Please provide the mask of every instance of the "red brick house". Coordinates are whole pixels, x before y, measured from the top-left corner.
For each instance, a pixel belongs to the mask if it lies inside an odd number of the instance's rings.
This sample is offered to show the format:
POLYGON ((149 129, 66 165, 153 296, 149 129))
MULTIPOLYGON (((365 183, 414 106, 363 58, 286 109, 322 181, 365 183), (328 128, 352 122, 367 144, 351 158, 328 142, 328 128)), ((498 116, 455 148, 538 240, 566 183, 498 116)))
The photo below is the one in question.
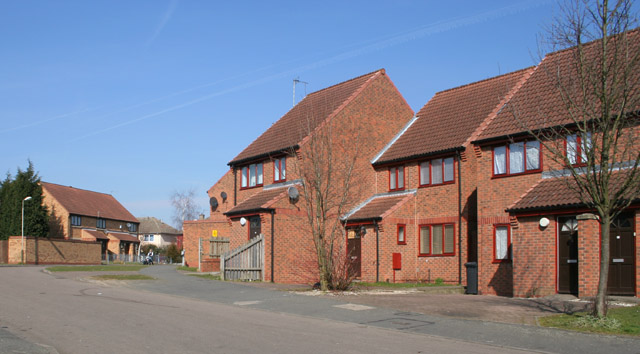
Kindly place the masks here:
POLYGON ((370 198, 347 214, 344 219, 348 234, 349 252, 354 260, 362 260, 356 266, 357 272, 365 281, 434 281, 439 278, 448 283, 467 283, 464 263, 476 260, 476 171, 477 157, 471 144, 491 116, 495 114, 532 72, 530 68, 437 93, 372 161, 376 174, 375 190, 370 198))
POLYGON ((124 207, 112 195, 50 183, 41 182, 43 193, 43 202, 52 213, 50 220, 50 237, 74 240, 97 241, 102 243, 102 256, 108 255, 112 258, 129 258, 137 253, 140 242, 138 238, 139 221, 124 207))
POLYGON ((198 244, 200 238, 209 238, 215 232, 219 236, 230 238, 230 248, 234 249, 258 235, 264 235, 264 280, 285 283, 314 283, 318 281, 317 267, 313 242, 307 230, 306 214, 299 202, 290 200, 287 193, 290 187, 300 186, 301 181, 295 167, 308 150, 310 138, 322 131, 328 132, 334 141, 346 142, 342 149, 358 150, 359 157, 354 168, 359 177, 357 181, 362 195, 356 202, 361 202, 375 191, 375 172, 370 163, 375 154, 412 118, 413 112, 384 71, 379 70, 309 94, 234 158, 229 163, 230 169, 208 192, 211 202, 211 213, 207 220, 186 222, 184 228, 184 240, 187 264, 197 266, 199 257, 198 244))
MULTIPOLYGON (((564 165, 550 158, 549 150, 536 141, 527 131, 556 127, 571 127, 572 121, 567 113, 566 104, 558 89, 558 77, 567 83, 576 78, 573 69, 575 47, 547 55, 507 104, 491 121, 474 142, 478 153, 478 264, 480 293, 523 297, 565 293, 587 298, 596 295, 599 270, 600 226, 595 215, 580 202, 564 165)), ((640 238, 635 237, 638 215, 636 203, 612 223, 609 283, 609 293, 617 295, 640 295, 640 268, 637 263, 640 250, 640 238)), ((582 139, 592 139, 569 131, 564 139, 551 140, 547 143, 563 147, 568 160, 578 166, 581 158, 579 147, 582 139)), ((638 50, 638 32, 629 32, 629 39, 633 50, 638 50)), ((636 126, 630 129, 629 134, 638 134, 636 126)))

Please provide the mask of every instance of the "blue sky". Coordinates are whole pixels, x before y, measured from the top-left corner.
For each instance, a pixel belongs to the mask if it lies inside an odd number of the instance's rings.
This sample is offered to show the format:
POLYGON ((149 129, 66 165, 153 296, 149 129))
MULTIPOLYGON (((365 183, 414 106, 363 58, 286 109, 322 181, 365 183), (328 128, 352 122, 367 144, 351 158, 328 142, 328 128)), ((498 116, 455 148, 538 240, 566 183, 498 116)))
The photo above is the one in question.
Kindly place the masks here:
MULTIPOLYGON (((194 188, 203 212, 208 215, 207 191, 228 169, 227 163, 292 107, 294 78, 305 81, 307 93, 383 68, 416 113, 436 92, 534 65, 538 59, 538 38, 557 13, 556 1, 532 0, 487 1, 329 1, 317 2, 157 0, 115 1, 1 1, 0 6, 0 172, 14 174, 31 160, 44 181, 111 194, 136 216, 155 216, 171 224, 172 211, 169 201, 172 191, 194 188)), ((296 101, 304 97, 305 85, 297 85, 296 101)))

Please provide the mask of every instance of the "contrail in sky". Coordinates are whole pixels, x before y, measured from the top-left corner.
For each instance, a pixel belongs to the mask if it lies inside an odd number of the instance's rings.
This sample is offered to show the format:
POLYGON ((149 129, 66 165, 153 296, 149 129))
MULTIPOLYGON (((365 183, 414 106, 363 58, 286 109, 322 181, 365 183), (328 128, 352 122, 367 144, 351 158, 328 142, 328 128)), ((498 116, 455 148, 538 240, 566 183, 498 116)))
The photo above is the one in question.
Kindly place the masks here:
POLYGON ((169 5, 162 18, 160 22, 157 26, 153 34, 146 44, 146 47, 148 47, 152 44, 162 31, 170 20, 178 4, 178 0, 172 0, 169 5))
MULTIPOLYGON (((70 141, 76 141, 112 130, 193 105, 222 95, 248 88, 283 77, 287 77, 298 73, 322 67, 368 53, 374 52, 424 37, 504 17, 547 4, 551 1, 529 1, 512 5, 474 15, 437 22, 419 27, 410 31, 365 42, 355 49, 344 52, 322 60, 271 75, 239 85, 216 92, 155 112, 97 131, 79 137, 70 141)), ((200 87, 211 85, 207 84, 200 87)))

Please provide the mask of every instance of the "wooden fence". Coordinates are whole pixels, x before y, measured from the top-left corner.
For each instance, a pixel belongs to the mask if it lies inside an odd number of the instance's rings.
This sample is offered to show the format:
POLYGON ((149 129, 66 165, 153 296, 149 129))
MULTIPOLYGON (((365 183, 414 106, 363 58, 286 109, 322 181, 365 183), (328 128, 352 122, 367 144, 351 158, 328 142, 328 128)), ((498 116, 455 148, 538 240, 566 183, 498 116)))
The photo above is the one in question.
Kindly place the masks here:
POLYGON ((202 255, 208 258, 218 258, 225 253, 229 251, 229 247, 230 239, 223 237, 219 237, 213 238, 212 236, 209 240, 200 238, 200 249, 202 255))
POLYGON ((232 251, 225 253, 221 258, 220 268, 222 280, 264 280, 264 235, 259 235, 251 240, 246 244, 232 251))

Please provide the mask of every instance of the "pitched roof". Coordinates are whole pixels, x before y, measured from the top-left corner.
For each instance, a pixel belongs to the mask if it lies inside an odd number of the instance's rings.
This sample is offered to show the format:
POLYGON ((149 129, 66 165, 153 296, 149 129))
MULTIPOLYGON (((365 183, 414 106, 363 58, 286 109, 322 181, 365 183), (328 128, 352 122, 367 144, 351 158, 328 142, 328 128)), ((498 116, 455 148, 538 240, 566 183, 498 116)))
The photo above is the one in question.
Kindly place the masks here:
POLYGON ((41 182, 42 187, 71 214, 94 217, 138 223, 138 220, 111 195, 97 192, 74 188, 46 182, 41 182))
POLYGON ((89 239, 93 238, 96 240, 100 239, 104 239, 108 240, 108 238, 106 234, 100 231, 94 230, 89 230, 85 229, 81 231, 83 231, 83 239, 89 239), (89 237, 84 237, 86 236, 84 234, 85 234, 89 237))
MULTIPOLYGON (((507 211, 514 212, 561 209, 580 207, 586 207, 585 203, 581 201, 576 182, 571 176, 566 177, 544 178, 540 180, 527 191, 507 209, 507 211)), ((625 170, 621 170, 613 173, 611 176, 611 190, 616 191, 625 181, 627 174, 625 170)), ((636 202, 638 197, 632 196, 636 202)))
POLYGON ((370 82, 375 78, 385 74, 384 68, 358 77, 312 93, 308 95, 275 123, 232 160, 228 165, 236 165, 244 162, 263 157, 295 147, 312 131, 329 118, 334 115, 364 88, 370 82))
POLYGON ((355 208, 346 215, 343 220, 351 221, 364 220, 381 219, 397 208, 415 195, 415 190, 405 191, 398 193, 388 193, 373 196, 363 203, 355 208))
POLYGON ((385 163, 418 157, 435 153, 449 151, 466 146, 474 134, 488 117, 496 113, 505 101, 526 78, 532 72, 533 67, 521 70, 436 93, 433 98, 426 103, 416 115, 417 119, 373 162, 377 164, 385 163))
POLYGON ((177 235, 182 234, 181 232, 169 225, 154 217, 141 217, 137 219, 141 222, 138 229, 139 233, 154 234, 170 234, 177 235))
MULTIPOLYGON (((579 107, 581 103, 580 83, 576 69, 576 46, 546 55, 529 78, 477 139, 480 142, 514 135, 527 132, 527 128, 533 130, 571 124, 573 121, 567 110, 565 100, 560 93, 560 89, 566 92, 564 97, 570 97, 575 101, 575 105, 579 107)), ((627 33, 627 39, 630 46, 630 51, 640 51, 640 31, 634 30, 627 33)), ((584 45, 585 61, 598 55, 597 50, 599 40, 584 45)), ((597 99, 590 99, 595 110, 599 109, 597 99)), ((638 82, 638 75, 631 81, 638 82)), ((639 75, 638 70, 633 73, 639 75)), ((636 85, 635 90, 640 88, 636 85)), ((590 90, 587 95, 591 94, 590 90)))
POLYGON ((123 241, 136 243, 140 243, 140 241, 136 237, 129 234, 109 232, 107 236, 112 237, 118 240, 123 241))
POLYGON ((288 189, 292 184, 286 184, 272 188, 266 188, 259 192, 251 196, 238 204, 230 210, 223 214, 228 215, 241 214, 247 212, 266 210, 270 209, 273 203, 287 195, 288 189))

